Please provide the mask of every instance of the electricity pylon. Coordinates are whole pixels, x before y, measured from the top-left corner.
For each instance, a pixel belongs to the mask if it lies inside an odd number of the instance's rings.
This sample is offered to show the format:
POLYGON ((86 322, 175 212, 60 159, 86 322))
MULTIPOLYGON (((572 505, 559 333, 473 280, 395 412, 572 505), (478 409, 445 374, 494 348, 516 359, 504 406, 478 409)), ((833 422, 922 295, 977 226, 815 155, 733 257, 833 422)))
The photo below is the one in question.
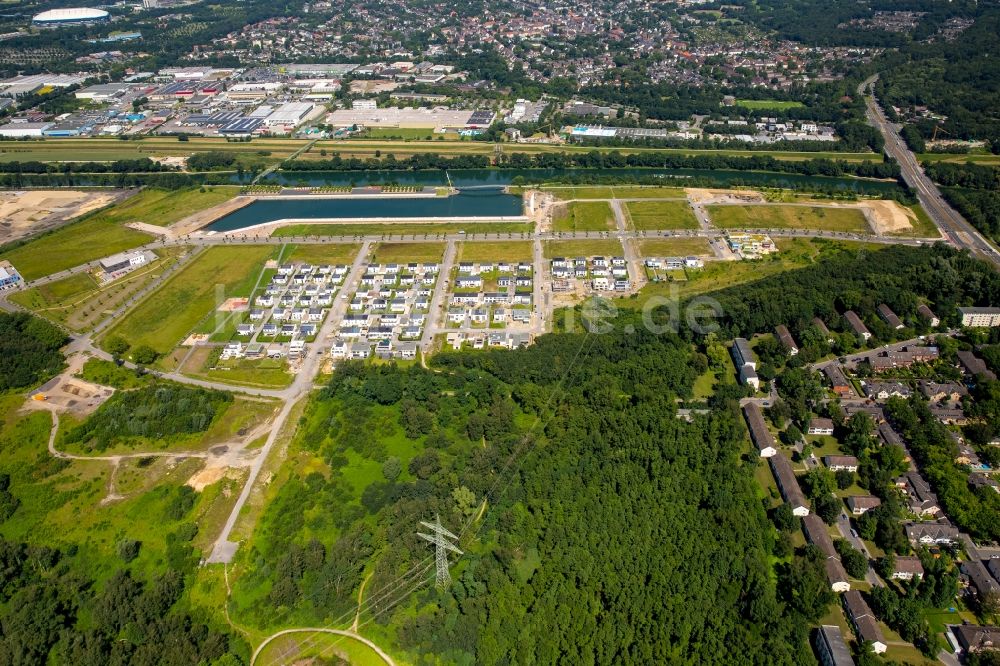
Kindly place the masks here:
POLYGON ((432 531, 432 535, 418 532, 417 535, 435 545, 436 573, 436 586, 440 589, 444 589, 450 586, 451 582, 448 561, 448 550, 461 555, 464 553, 448 540, 451 539, 458 540, 458 537, 447 530, 441 525, 439 516, 435 515, 435 523, 419 522, 423 526, 432 531))

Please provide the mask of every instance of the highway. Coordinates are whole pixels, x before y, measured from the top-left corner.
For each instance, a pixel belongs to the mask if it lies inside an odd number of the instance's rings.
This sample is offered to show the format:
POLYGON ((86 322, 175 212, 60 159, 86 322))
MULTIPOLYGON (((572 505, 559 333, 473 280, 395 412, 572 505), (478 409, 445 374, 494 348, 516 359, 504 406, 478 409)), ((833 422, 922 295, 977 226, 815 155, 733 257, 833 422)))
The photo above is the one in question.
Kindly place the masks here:
POLYGON ((920 204, 949 241, 956 247, 969 250, 972 254, 1000 267, 1000 252, 945 201, 935 184, 924 173, 915 156, 902 139, 897 129, 887 118, 872 94, 872 87, 878 77, 877 73, 858 85, 858 93, 865 96, 866 112, 869 122, 881 132, 885 141, 885 152, 899 164, 904 181, 916 194, 920 204))

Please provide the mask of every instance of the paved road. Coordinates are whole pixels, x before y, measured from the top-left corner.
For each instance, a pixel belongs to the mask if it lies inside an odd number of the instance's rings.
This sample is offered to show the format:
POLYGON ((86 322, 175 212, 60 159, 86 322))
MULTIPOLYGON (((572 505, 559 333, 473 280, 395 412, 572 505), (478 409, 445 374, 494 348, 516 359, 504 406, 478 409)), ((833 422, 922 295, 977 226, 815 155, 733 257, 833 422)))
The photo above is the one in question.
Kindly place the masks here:
POLYGON ((457 242, 449 241, 446 245, 446 249, 439 270, 420 344, 421 353, 425 356, 431 351, 435 336, 445 323, 445 312, 447 305, 447 297, 452 267, 454 266, 457 253, 457 242))
POLYGON ((858 92, 865 95, 868 121, 882 133, 885 140, 885 152, 899 164, 905 182, 916 192, 918 200, 935 224, 940 228, 947 239, 957 247, 967 249, 974 254, 996 265, 1000 265, 1000 252, 944 200, 935 184, 925 175, 916 158, 899 135, 897 128, 890 123, 871 92, 871 88, 879 76, 874 74, 859 85, 858 92))
MULTIPOLYGON (((870 562, 872 557, 863 541, 852 534, 850 523, 850 519, 846 512, 842 511, 837 520, 837 528, 843 538, 853 545, 853 547, 863 553, 870 562)), ((866 574, 866 581, 873 586, 884 586, 884 582, 877 575, 869 564, 866 574)))
POLYGON ((340 290, 338 296, 314 342, 306 347, 306 355, 292 385, 280 392, 285 401, 274 422, 269 436, 250 469, 249 476, 220 533, 207 560, 208 563, 230 563, 239 545, 229 539, 238 518, 253 488, 254 484, 295 404, 311 391, 332 337, 348 308, 349 300, 343 297, 355 292, 372 249, 372 244, 366 242, 356 257, 351 269, 340 290))

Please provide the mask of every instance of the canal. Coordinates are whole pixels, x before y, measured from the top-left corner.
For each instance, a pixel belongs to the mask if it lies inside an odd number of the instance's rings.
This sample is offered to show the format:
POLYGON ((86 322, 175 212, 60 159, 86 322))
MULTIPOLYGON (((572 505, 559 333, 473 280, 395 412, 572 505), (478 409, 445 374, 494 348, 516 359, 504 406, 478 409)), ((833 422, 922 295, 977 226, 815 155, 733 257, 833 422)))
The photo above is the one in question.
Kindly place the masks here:
POLYGON ((341 220, 372 218, 408 219, 413 218, 467 218, 476 217, 493 218, 523 216, 522 196, 504 193, 500 187, 488 189, 463 191, 451 196, 419 197, 388 197, 366 196, 354 198, 332 196, 328 198, 301 198, 261 199, 231 213, 205 227, 205 231, 227 232, 284 219, 320 219, 341 220))

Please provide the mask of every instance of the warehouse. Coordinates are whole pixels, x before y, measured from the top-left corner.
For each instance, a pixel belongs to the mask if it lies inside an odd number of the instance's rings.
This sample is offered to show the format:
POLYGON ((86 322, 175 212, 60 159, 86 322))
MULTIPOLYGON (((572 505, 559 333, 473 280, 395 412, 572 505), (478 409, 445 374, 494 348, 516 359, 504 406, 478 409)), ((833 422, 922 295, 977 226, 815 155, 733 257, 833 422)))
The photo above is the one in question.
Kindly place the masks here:
POLYGON ((295 126, 301 123, 307 118, 314 108, 313 104, 305 102, 290 102, 279 107, 272 113, 264 119, 264 124, 269 127, 282 126, 295 126))
POLYGON ((40 123, 20 122, 13 122, 0 126, 0 137, 9 138, 42 137, 44 131, 50 128, 54 124, 44 122, 40 123))

